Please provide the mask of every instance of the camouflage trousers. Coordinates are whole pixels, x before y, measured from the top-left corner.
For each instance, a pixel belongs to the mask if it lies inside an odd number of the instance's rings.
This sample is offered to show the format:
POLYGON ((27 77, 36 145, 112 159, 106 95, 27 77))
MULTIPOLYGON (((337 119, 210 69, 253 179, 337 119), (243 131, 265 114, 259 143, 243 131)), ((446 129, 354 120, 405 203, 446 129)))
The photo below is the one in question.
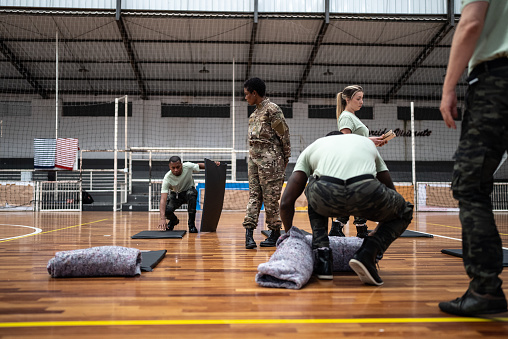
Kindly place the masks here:
POLYGON ((279 230, 282 225, 279 210, 279 202, 284 179, 284 162, 281 149, 280 151, 273 147, 263 148, 251 147, 248 163, 249 191, 249 199, 246 210, 246 215, 242 226, 247 229, 256 229, 262 204, 264 203, 267 227, 271 230, 279 230))
POLYGON ((459 202, 459 216, 462 226, 463 261, 467 274, 471 279, 470 288, 479 293, 493 293, 499 290, 503 281, 498 277, 503 269, 503 261, 502 242, 495 223, 490 195, 493 189, 493 176, 508 146, 508 66, 482 73, 477 77, 478 81, 474 82, 468 88, 465 100, 465 109, 459 145, 456 151, 452 183, 453 195, 459 202))
POLYGON ((349 185, 338 184, 319 178, 311 177, 305 191, 308 202, 308 213, 313 234, 312 245, 313 249, 324 247, 329 247, 328 228, 328 217, 339 215, 362 215, 371 220, 379 222, 375 232, 370 237, 381 252, 385 251, 393 241, 397 239, 404 231, 412 220, 413 210, 413 205, 405 200, 399 193, 388 188, 376 179, 368 179, 359 181, 349 185))
POLYGON ((179 208, 182 204, 186 203, 188 206, 188 216, 189 214, 188 226, 195 226, 195 222, 197 199, 197 191, 193 186, 186 191, 181 192, 177 193, 172 191, 168 195, 168 201, 166 207, 165 214, 167 219, 175 224, 178 219, 174 213, 175 210, 179 208))

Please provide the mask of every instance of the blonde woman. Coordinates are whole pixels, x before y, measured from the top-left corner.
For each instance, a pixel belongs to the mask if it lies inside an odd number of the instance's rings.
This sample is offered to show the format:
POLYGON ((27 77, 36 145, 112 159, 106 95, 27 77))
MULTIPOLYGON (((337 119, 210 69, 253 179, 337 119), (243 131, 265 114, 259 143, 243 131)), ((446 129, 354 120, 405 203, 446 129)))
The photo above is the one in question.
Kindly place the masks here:
MULTIPOLYGON (((381 137, 369 137, 369 130, 365 125, 355 114, 355 112, 359 111, 363 105, 364 92, 362 87, 358 85, 351 85, 346 87, 343 91, 337 94, 337 116, 338 130, 344 134, 355 134, 366 137, 372 140, 376 146, 380 147, 388 142, 381 137)), ((333 221, 329 236, 340 236, 344 237, 343 228, 349 219, 349 216, 342 216, 333 221)), ((367 227, 366 223, 367 219, 355 216, 354 223, 357 229, 357 237, 363 238, 368 235, 367 227)))

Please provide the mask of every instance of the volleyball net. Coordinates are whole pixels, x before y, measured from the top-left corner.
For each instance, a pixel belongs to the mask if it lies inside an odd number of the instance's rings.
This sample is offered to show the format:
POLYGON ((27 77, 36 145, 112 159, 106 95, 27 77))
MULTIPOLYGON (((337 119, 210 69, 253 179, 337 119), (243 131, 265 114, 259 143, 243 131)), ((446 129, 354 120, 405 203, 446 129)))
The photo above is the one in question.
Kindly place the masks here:
MULTIPOLYGON (((183 161, 202 162, 205 158, 228 163, 227 189, 237 191, 226 195, 225 206, 235 210, 245 208, 245 191, 247 183, 247 132, 249 116, 253 110, 244 100, 243 82, 253 76, 263 79, 267 86, 267 96, 283 110, 291 135, 292 154, 286 173, 286 180, 300 153, 313 141, 336 128, 336 94, 348 85, 359 84, 364 88, 364 106, 356 114, 369 128, 371 135, 380 135, 392 129, 397 137, 379 150, 389 169, 398 190, 420 210, 453 210, 457 207, 449 188, 454 154, 461 130, 446 129, 438 108, 454 28, 441 16, 362 16, 333 14, 327 21, 319 14, 261 14, 257 19, 250 14, 153 13, 125 12, 119 21, 111 11, 0 11, 0 157, 0 209, 32 206, 37 199, 36 182, 77 181, 96 198, 95 205, 128 205, 135 196, 153 209, 157 208, 158 184, 167 172, 169 156, 178 155, 183 161), (58 150, 47 145, 60 139, 77 139, 79 152, 66 155, 75 161, 71 169, 55 167, 58 150), (45 169, 35 164, 36 160, 51 160, 45 169), (114 101, 127 96, 128 100, 114 101)), ((496 173, 495 207, 502 210, 507 209, 503 184, 508 176, 504 163, 496 173)), ((462 80, 458 88, 459 101, 464 98, 465 84, 462 80)), ((63 203, 73 197, 57 197, 63 203)))

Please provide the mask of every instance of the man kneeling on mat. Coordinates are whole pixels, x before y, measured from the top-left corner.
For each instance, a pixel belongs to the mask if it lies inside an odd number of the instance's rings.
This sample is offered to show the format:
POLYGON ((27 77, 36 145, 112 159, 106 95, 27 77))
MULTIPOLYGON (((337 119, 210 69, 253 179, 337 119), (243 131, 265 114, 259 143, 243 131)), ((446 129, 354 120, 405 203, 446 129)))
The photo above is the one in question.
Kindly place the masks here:
MULTIPOLYGON (((185 203, 188 205, 188 225, 190 234, 199 232, 195 226, 195 222, 197 198, 197 191, 195 187, 195 183, 193 177, 193 173, 197 173, 201 169, 205 169, 205 164, 201 163, 181 162, 181 158, 177 156, 172 156, 169 160, 169 165, 170 171, 167 172, 164 178, 161 191, 160 205, 159 209, 160 213, 159 229, 163 231, 172 231, 179 221, 174 212, 178 208, 185 203), (169 223, 165 222, 168 218, 169 223)), ((216 166, 220 166, 220 162, 216 162, 216 166)))
POLYGON ((353 134, 343 134, 337 130, 312 143, 300 155, 281 199, 280 208, 282 222, 287 233, 292 228, 295 201, 304 190, 308 201, 308 213, 313 234, 312 247, 315 258, 314 272, 319 279, 333 279, 333 264, 328 235, 328 217, 339 215, 360 215, 369 220, 379 221, 376 230, 365 237, 362 245, 349 262, 350 266, 364 283, 378 286, 384 284, 376 269, 376 263, 392 242, 402 234, 412 220, 413 205, 405 200, 395 189, 391 177, 385 164, 372 141, 365 137, 353 134))

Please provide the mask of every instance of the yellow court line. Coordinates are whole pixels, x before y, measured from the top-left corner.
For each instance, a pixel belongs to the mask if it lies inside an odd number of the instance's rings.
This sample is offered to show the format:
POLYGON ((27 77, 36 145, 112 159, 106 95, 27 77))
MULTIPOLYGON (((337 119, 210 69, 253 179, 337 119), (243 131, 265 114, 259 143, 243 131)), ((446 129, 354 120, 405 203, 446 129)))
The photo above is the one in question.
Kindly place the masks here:
POLYGON ((97 321, 70 321, 26 322, 10 322, 0 323, 0 328, 15 327, 43 327, 98 326, 162 325, 228 325, 269 324, 364 324, 387 323, 462 323, 485 322, 508 322, 508 318, 486 318, 464 317, 449 317, 445 318, 375 318, 353 319, 213 319, 191 320, 119 320, 97 321))
POLYGON ((93 221, 76 225, 66 227, 58 229, 42 232, 29 234, 25 236, 21 236, 16 238, 4 240, 0 241, 0 243, 14 240, 21 239, 27 237, 32 236, 49 233, 62 230, 68 229, 76 227, 83 226, 89 224, 91 224, 103 221, 108 220, 107 217, 106 219, 96 220, 98 221, 93 221))

